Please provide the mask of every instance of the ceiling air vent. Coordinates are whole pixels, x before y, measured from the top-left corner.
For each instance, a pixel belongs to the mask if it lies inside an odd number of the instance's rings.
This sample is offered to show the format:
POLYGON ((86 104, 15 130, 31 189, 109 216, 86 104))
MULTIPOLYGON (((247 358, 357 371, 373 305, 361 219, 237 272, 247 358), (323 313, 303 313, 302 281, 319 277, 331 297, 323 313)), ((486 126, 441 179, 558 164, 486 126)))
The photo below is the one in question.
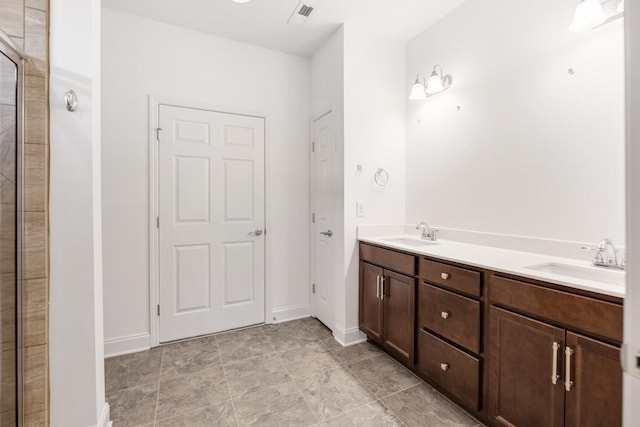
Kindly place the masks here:
POLYGON ((298 12, 298 14, 308 18, 311 13, 313 12, 314 8, 310 6, 306 5, 302 5, 302 6, 298 12))
POLYGON ((298 4, 292 13, 287 23, 293 25, 300 26, 304 24, 307 20, 314 10, 314 6, 315 0, 301 0, 298 4))

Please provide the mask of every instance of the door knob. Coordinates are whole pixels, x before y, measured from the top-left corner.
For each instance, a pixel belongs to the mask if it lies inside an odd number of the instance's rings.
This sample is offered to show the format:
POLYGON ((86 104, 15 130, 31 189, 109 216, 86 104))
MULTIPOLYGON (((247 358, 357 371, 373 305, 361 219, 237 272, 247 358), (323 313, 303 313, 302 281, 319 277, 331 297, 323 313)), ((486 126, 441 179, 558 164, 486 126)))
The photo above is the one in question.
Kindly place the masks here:
POLYGON ((332 237, 333 233, 332 230, 329 230, 325 232, 321 232, 319 233, 328 237, 332 237))
POLYGON ((263 230, 261 229, 257 229, 254 231, 249 233, 249 234, 253 234, 257 236, 261 236, 263 234, 263 230))

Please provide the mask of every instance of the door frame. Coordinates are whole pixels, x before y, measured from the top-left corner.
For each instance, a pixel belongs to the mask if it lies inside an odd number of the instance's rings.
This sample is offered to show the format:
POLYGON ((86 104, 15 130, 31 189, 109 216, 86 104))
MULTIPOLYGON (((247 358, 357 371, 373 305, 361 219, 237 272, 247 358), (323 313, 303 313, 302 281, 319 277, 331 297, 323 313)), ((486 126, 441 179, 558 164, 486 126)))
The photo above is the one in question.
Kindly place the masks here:
MULTIPOLYGON (((329 114, 334 114, 334 143, 337 142, 337 130, 335 116, 335 106, 331 106, 320 110, 321 112, 311 117, 309 129, 309 173, 310 171, 309 192, 310 196, 309 201, 310 215, 312 216, 315 212, 314 174, 314 152, 311 147, 314 141, 314 122, 329 114)), ((315 230, 314 222, 309 217, 310 225, 310 281, 309 285, 310 299, 310 314, 315 318, 315 300, 312 287, 315 279, 315 266, 314 262, 315 256, 315 246, 314 242, 315 230)), ((330 288, 332 304, 334 305, 332 314, 331 325, 325 325, 333 331, 335 328, 335 299, 336 293, 333 285, 328 287, 330 288)), ((337 219, 334 211, 334 221, 337 221, 337 219)))
POLYGON ((149 244, 149 315, 150 347, 156 347, 160 345, 160 318, 157 314, 160 292, 159 269, 159 230, 156 224, 158 214, 159 170, 158 164, 159 156, 159 147, 156 138, 156 130, 159 126, 159 109, 161 105, 214 112, 254 117, 263 119, 265 127, 264 154, 265 234, 265 257, 264 261, 265 271, 264 284, 265 288, 264 319, 265 323, 272 323, 272 283, 270 271, 271 251, 271 243, 267 231, 271 229, 270 218, 272 218, 273 207, 269 203, 269 193, 270 137, 270 114, 263 112, 249 110, 243 107, 214 105, 195 100, 188 100, 171 97, 148 95, 149 123, 148 135, 149 151, 149 244))

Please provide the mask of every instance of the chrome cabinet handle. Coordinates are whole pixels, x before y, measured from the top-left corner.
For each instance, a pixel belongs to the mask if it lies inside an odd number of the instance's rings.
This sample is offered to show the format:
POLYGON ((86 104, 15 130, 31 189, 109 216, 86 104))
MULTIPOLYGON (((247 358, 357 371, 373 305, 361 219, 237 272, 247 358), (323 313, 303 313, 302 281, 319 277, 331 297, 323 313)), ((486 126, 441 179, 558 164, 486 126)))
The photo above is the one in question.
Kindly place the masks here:
POLYGON ((440 367, 442 371, 447 372, 449 369, 449 364, 444 362, 440 364, 440 367))
POLYGON ((571 389, 574 383, 571 379, 571 357, 574 353, 574 350, 569 347, 565 347, 565 354, 566 358, 565 363, 565 390, 567 391, 571 391, 571 389))
POLYGON ((448 280, 450 278, 450 274, 446 273, 441 273, 441 278, 444 280, 448 280))
POLYGON ((381 300, 384 300, 385 294, 385 284, 386 278, 387 277, 383 276, 381 278, 381 292, 380 296, 381 300))
POLYGON ((380 297, 380 275, 377 275, 376 284, 377 288, 376 297, 378 300, 380 297))
POLYGON ((332 237, 333 233, 332 230, 329 230, 325 232, 321 232, 319 233, 328 237, 332 237))
POLYGON ((442 311, 441 314, 442 319, 446 319, 445 320, 449 318, 450 314, 450 313, 446 311, 442 311))
POLYGON ((560 347, 560 343, 554 342, 552 346, 552 384, 555 385, 557 384, 557 380, 561 377, 558 374, 558 351, 560 347))

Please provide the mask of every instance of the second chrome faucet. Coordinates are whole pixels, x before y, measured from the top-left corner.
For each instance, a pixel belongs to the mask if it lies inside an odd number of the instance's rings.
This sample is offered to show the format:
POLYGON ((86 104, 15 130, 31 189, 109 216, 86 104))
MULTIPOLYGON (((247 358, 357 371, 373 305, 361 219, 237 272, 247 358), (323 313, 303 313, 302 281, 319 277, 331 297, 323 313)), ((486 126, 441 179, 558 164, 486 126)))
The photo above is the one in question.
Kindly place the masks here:
POLYGON ((433 229, 425 222, 419 222, 416 227, 417 228, 415 229, 422 230, 421 239, 426 240, 437 241, 438 234, 439 230, 435 229, 433 229))
POLYGON ((595 255, 592 264, 595 266, 615 269, 620 270, 625 270, 626 258, 624 251, 618 256, 618 251, 610 239, 604 238, 599 243, 597 247, 583 246, 582 249, 595 251, 595 255))

